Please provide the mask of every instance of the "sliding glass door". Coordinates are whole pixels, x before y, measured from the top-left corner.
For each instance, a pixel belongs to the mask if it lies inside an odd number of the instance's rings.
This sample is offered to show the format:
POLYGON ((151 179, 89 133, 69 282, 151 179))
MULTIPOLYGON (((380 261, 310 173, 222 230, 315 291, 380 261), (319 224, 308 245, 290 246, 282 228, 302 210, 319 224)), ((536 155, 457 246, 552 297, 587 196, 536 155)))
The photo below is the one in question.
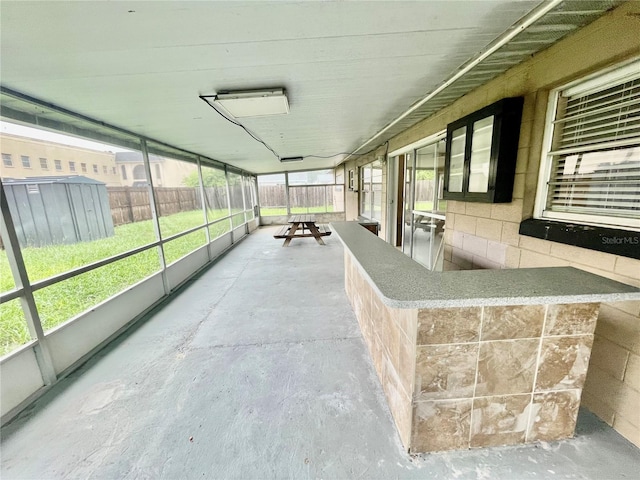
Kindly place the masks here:
POLYGON ((402 246, 403 252, 426 267, 432 270, 442 270, 442 253, 446 203, 442 198, 443 187, 445 143, 443 138, 418 149, 405 156, 404 187, 404 216, 403 220, 404 230, 402 246))

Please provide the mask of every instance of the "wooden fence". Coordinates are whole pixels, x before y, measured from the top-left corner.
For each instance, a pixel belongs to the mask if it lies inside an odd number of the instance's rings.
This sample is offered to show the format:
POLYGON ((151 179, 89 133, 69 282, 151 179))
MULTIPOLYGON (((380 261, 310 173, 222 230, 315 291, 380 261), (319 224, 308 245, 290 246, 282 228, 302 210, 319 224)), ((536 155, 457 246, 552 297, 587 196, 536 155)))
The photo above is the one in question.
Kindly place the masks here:
POLYGON ((286 207, 287 203, 285 185, 259 185, 258 189, 260 204, 263 207, 286 207))
MULTIPOLYGON (((334 204, 334 185, 328 185, 308 186, 289 186, 289 192, 290 202, 292 206, 320 207, 334 204)), ((284 185, 261 185, 259 188, 260 206, 265 207, 286 207, 287 203, 286 191, 284 185)))
MULTIPOLYGON (((112 218, 114 226, 152 219, 148 191, 146 187, 107 187, 112 218)), ((158 214, 164 216, 186 211, 197 210, 201 208, 200 188, 184 187, 157 187, 155 191, 158 214)), ((228 208, 226 187, 205 187, 205 193, 207 208, 214 210, 228 208)))
POLYGON ((417 202, 424 201, 433 201, 434 193, 434 180, 417 180, 416 183, 415 199, 417 202))

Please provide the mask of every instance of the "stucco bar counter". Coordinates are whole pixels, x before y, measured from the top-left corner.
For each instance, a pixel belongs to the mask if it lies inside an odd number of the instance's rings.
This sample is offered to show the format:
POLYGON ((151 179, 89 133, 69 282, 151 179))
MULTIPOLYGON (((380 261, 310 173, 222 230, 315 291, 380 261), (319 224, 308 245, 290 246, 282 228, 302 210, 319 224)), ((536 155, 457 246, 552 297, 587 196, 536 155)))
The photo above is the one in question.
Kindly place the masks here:
POLYGON ((401 439, 406 449, 412 452, 427 452, 558 440, 573 436, 583 384, 586 376, 600 302, 610 302, 640 299, 640 292, 637 288, 569 267, 525 269, 430 272, 355 222, 333 222, 332 227, 345 246, 345 281, 347 294, 351 302, 380 380, 401 439))

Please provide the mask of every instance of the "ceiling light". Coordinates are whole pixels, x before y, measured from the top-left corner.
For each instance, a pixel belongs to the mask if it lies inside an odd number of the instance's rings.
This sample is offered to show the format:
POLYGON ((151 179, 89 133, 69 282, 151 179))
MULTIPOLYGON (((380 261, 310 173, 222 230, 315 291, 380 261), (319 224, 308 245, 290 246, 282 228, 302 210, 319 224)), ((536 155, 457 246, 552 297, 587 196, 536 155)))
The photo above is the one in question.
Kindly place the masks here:
POLYGON ((303 161, 303 157, 301 156, 297 156, 299 157, 286 157, 280 158, 280 162, 301 162, 303 161))
POLYGON ((279 89, 259 90, 231 91, 224 91, 212 96, 202 96, 201 98, 215 108, 220 107, 231 116, 235 118, 253 117, 285 114, 289 114, 289 105, 284 89, 278 88, 279 89))

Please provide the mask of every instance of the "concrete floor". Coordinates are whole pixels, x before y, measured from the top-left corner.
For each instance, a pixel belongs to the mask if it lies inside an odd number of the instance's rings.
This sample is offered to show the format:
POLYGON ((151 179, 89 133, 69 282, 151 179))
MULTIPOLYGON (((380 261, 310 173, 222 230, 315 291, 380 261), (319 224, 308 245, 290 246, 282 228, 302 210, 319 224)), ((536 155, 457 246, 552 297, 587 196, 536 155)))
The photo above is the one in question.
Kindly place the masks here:
POLYGON ((636 478, 640 465, 640 451, 587 411, 581 412, 576 439, 556 443, 412 456, 404 453, 343 288, 342 246, 335 236, 326 238, 326 247, 318 246, 313 239, 296 239, 287 249, 271 236, 275 228, 264 228, 251 235, 216 264, 187 285, 177 296, 48 392, 2 431, 1 479, 90 478, 168 478, 173 479, 212 478, 267 479, 271 478, 378 479, 512 479, 530 478, 605 479, 636 478))

